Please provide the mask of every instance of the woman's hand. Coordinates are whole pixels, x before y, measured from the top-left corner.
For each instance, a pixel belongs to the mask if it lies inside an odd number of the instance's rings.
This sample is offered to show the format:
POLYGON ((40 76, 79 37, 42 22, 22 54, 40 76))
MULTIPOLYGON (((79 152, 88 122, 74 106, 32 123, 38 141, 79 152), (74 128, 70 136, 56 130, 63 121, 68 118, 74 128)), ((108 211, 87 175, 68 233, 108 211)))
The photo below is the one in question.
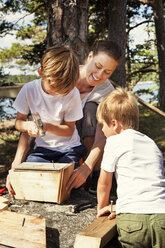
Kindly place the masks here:
POLYGON ((116 212, 114 208, 115 208, 115 205, 113 205, 113 211, 111 212, 111 205, 107 205, 109 206, 106 206, 103 208, 99 210, 98 209, 97 218, 107 213, 110 213, 108 216, 108 220, 109 218, 110 220, 116 217, 116 212))
POLYGON ((78 188, 85 183, 86 180, 89 175, 90 175, 91 171, 88 166, 84 163, 79 167, 80 168, 75 169, 68 182, 66 188, 66 189, 69 194, 73 187, 74 188, 78 188))

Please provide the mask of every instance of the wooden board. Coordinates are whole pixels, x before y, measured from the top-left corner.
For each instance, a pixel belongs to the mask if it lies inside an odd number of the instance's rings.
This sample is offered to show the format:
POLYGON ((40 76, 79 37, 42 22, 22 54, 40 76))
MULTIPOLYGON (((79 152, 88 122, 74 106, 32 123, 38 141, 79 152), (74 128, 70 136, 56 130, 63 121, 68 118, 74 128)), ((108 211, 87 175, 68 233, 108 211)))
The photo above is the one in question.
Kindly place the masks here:
POLYGON ((55 202, 59 204, 70 197, 66 190, 66 184, 73 171, 74 167, 74 163, 68 164, 54 164, 55 170, 50 170, 52 163, 44 164, 38 163, 37 167, 42 169, 41 170, 37 169, 36 171, 36 163, 32 164, 33 163, 28 163, 24 162, 26 163, 22 163, 22 166, 16 168, 15 171, 10 170, 9 174, 11 183, 14 190, 16 194, 15 197, 17 199, 31 200, 36 201, 51 202, 55 202), (48 165, 48 171, 46 166, 46 165, 48 165), (60 165, 58 169, 56 168, 60 165))
POLYGON ((102 216, 95 220, 88 226, 79 233, 76 236, 74 247, 75 248, 101 248, 103 247, 116 235, 117 231, 117 221, 116 219, 110 220, 107 219, 107 216, 102 216))
POLYGON ((0 213, 0 244, 17 248, 46 248, 46 223, 44 218, 41 218, 23 214, 13 212, 5 210, 1 210, 0 213))
POLYGON ((11 202, 7 199, 1 196, 0 197, 0 210, 7 210, 10 203, 11 202))
POLYGON ((72 163, 46 163, 32 162, 34 163, 30 162, 24 162, 19 165, 15 166, 14 170, 17 171, 26 171, 24 170, 28 171, 30 170, 35 171, 33 170, 40 171, 61 171, 59 170, 64 169, 72 165, 72 163))

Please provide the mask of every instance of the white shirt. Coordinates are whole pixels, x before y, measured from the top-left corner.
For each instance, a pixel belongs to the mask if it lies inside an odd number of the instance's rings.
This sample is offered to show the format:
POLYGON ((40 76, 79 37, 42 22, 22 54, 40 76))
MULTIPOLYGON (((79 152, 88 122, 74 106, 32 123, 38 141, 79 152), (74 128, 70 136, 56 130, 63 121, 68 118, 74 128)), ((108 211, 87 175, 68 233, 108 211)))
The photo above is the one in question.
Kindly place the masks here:
POLYGON ((155 143, 155 142, 145 135, 137 131, 131 129, 127 129, 121 133, 107 138, 106 145, 105 144, 103 159, 101 164, 101 168, 109 172, 116 172, 117 187, 117 191, 118 199, 116 203, 116 210, 117 214, 122 213, 140 213, 144 214, 159 213, 165 213, 165 181, 163 159, 162 154, 155 143))
MULTIPOLYGON (((21 113, 27 115, 29 112, 34 113, 38 112, 40 114, 42 122, 48 122, 57 125, 61 124, 65 121, 70 122, 77 121, 83 117, 82 109, 82 105, 79 92, 76 87, 70 92, 66 96, 62 96, 58 95, 54 96, 48 94, 43 91, 41 84, 41 79, 37 79, 24 85, 20 91, 13 105, 16 110, 21 113)), ((81 145, 79 136, 75 125, 75 129, 73 135, 69 137, 60 136, 47 132, 45 136, 41 137, 38 137, 35 139, 36 145, 54 150, 66 150, 72 147, 81 145)))
POLYGON ((114 88, 110 81, 108 79, 102 83, 97 85, 93 88, 91 92, 89 92, 82 100, 82 104, 84 108, 86 102, 96 102, 98 104, 110 93, 114 90, 114 88))

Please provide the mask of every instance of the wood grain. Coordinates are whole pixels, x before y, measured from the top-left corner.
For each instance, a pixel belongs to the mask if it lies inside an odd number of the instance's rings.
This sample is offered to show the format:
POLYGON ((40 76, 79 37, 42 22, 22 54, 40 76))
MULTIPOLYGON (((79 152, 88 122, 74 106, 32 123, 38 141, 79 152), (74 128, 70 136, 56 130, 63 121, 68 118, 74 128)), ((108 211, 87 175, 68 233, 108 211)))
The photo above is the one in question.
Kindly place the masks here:
POLYGON ((107 219, 107 216, 102 216, 95 220, 89 225, 79 233, 76 236, 74 247, 75 248, 101 248, 103 247, 116 235, 117 231, 117 223, 116 219, 110 220, 107 219))

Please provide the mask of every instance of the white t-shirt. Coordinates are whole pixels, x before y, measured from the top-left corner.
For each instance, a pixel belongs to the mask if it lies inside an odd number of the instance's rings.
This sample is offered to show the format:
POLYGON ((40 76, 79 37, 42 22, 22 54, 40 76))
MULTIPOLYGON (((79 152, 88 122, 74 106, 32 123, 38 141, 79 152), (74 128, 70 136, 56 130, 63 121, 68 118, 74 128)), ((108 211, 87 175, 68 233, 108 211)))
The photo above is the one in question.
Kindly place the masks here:
POLYGON ((163 159, 162 154, 157 146, 154 141, 145 135, 137 131, 131 129, 127 129, 121 133, 107 138, 106 145, 105 144, 103 159, 101 164, 101 168, 109 172, 116 172, 117 188, 117 193, 118 199, 116 203, 116 210, 117 214, 122 213, 139 213, 143 214, 160 213, 165 213, 165 181, 163 159))
POLYGON ((86 102, 96 102, 98 104, 110 93, 114 90, 114 88, 110 81, 108 79, 102 83, 95 86, 92 91, 87 94, 82 100, 82 104, 84 108, 86 102))
MULTIPOLYGON (((70 92, 66 96, 62 96, 58 95, 54 96, 48 94, 43 91, 41 84, 41 79, 37 79, 24 85, 20 91, 13 105, 16 110, 21 113, 27 115, 29 112, 34 113, 38 112, 40 114, 42 122, 48 122, 57 125, 61 124, 65 121, 70 122, 77 121, 83 117, 82 109, 82 105, 79 92, 76 87, 70 92)), ((72 147, 75 147, 81 145, 79 136, 75 125, 75 129, 73 135, 69 137, 62 136, 58 136, 51 133, 47 132, 45 136, 41 137, 37 137, 35 140, 37 146, 48 148, 54 150, 66 150, 72 147)))

